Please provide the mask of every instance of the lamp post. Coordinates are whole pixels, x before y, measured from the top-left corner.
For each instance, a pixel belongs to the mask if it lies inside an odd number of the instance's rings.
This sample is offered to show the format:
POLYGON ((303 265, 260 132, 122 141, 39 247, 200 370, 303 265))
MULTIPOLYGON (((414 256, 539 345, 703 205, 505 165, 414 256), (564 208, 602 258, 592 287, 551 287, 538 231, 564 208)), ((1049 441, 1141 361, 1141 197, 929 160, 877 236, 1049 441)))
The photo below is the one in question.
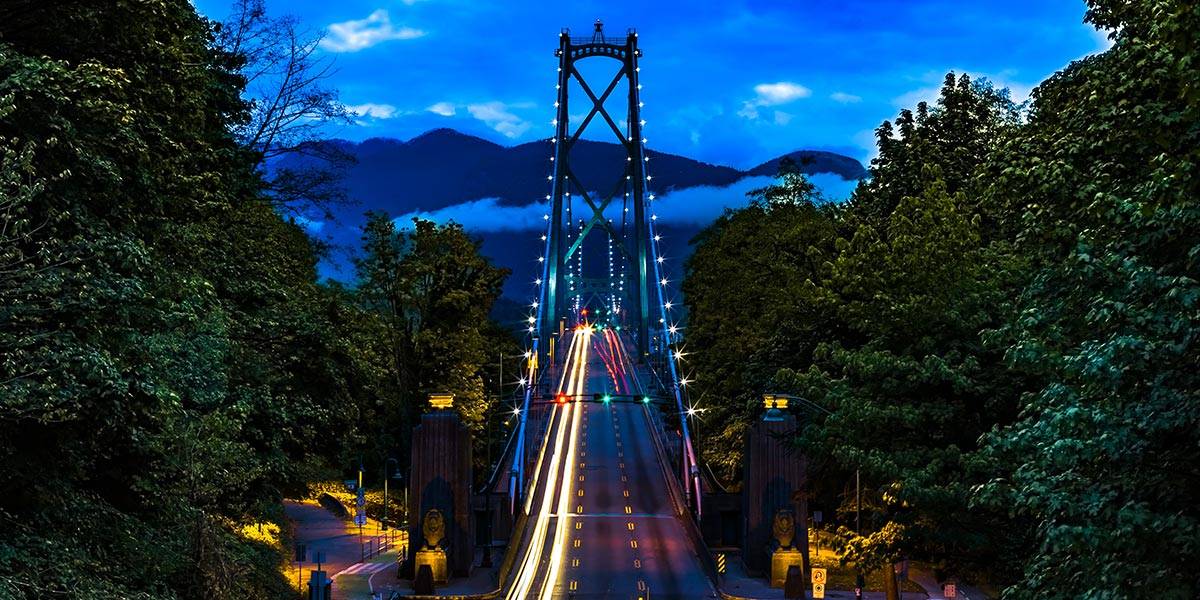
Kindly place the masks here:
POLYGON ((390 479, 395 479, 398 481, 403 481, 403 476, 399 468, 399 461, 394 458, 387 458, 384 465, 384 505, 382 525, 382 530, 388 531, 389 489, 388 484, 390 479), (395 471, 389 476, 388 471, 388 466, 392 463, 396 463, 395 471))

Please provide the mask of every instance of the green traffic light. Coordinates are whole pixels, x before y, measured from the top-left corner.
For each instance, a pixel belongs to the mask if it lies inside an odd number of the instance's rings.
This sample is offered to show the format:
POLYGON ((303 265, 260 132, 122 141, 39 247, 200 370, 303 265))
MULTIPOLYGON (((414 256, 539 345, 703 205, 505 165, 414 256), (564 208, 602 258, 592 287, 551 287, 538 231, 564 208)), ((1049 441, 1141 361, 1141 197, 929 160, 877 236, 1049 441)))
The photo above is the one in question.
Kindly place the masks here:
POLYGON ((645 396, 643 399, 643 403, 649 403, 651 402, 651 398, 649 396, 645 396))
POLYGON ((611 397, 608 395, 604 395, 602 399, 604 403, 608 403, 611 401, 611 397))

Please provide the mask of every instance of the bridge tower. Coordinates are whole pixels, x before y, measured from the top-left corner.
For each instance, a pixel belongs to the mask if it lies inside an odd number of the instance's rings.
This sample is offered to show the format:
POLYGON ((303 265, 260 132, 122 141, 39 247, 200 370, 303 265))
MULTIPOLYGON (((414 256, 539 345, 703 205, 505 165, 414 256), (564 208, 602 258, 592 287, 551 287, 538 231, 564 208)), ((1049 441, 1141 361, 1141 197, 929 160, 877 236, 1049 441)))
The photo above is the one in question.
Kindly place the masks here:
POLYGON ((646 155, 643 143, 638 59, 641 55, 637 33, 631 29, 623 38, 605 36, 602 22, 596 21, 592 37, 573 37, 564 29, 559 36, 557 91, 552 183, 549 197, 549 229, 545 245, 543 277, 536 331, 543 357, 554 350, 549 341, 571 309, 571 300, 587 292, 608 292, 608 306, 619 306, 628 317, 624 322, 635 331, 639 362, 646 360, 650 350, 652 297, 659 292, 651 286, 653 269, 648 201, 653 198, 646 189, 646 155), (624 165, 620 179, 600 188, 601 197, 594 197, 572 167, 572 150, 597 116, 612 132, 623 151, 624 165), (630 268, 620 268, 621 280, 601 287, 585 280, 580 267, 584 241, 596 233, 607 234, 615 258, 623 259, 630 268), (620 68, 598 96, 576 65, 588 58, 606 58, 620 62, 620 68), (632 237, 619 232, 604 212, 616 201, 632 211, 632 237), (604 104, 623 81, 627 85, 627 99, 623 131, 604 104), (569 116, 572 100, 569 91, 573 82, 578 84, 590 109, 580 124, 572 130, 569 116), (572 217, 571 200, 580 197, 590 215, 581 220, 579 228, 572 217), (618 296, 628 296, 629 302, 613 301, 618 296))

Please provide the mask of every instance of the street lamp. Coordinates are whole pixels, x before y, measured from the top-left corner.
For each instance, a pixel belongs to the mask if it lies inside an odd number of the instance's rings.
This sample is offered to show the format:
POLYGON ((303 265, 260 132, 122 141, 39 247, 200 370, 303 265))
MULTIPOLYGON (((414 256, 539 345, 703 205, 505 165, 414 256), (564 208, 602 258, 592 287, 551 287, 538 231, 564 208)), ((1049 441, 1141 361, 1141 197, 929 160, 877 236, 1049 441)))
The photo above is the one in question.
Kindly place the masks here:
MULTIPOLYGON (((382 530, 388 530, 389 489, 388 487, 389 479, 395 479, 398 481, 403 481, 403 476, 399 467, 399 463, 398 459, 392 458, 387 458, 384 467, 384 505, 382 525, 382 530), (391 476, 388 475, 388 466, 392 463, 396 463, 395 470, 391 476)), ((406 505, 406 521, 407 519, 407 503, 406 505)))

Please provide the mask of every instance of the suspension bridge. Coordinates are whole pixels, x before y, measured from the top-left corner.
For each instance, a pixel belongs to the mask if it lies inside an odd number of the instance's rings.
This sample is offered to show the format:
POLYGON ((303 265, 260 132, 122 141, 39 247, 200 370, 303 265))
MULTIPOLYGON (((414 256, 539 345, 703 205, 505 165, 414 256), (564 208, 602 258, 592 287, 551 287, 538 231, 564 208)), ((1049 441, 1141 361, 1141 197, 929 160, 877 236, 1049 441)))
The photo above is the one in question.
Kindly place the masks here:
POLYGON ((638 35, 634 30, 619 38, 607 37, 599 23, 591 37, 573 37, 565 30, 559 37, 555 133, 549 141, 552 151, 542 269, 529 326, 531 360, 509 474, 514 509, 524 527, 514 547, 505 598, 638 597, 717 597, 701 550, 694 545, 699 533, 686 531, 702 513, 700 473, 687 422, 683 385, 677 365, 679 332, 671 316, 653 206, 651 163, 643 134, 638 35), (623 151, 623 164, 609 165, 612 181, 584 181, 572 166, 572 147, 592 125, 610 130, 623 151), (615 63, 615 72, 603 88, 594 89, 580 64, 585 61, 615 63), (571 115, 578 101, 587 111, 573 128, 571 115), (615 102, 624 110, 615 119, 608 106, 615 102), (668 427, 663 415, 674 416, 668 427))
MULTIPOLYGON (((446 481, 461 480, 462 464, 448 458, 471 445, 439 416, 427 416, 421 427, 434 441, 414 450, 412 483, 418 516, 435 507, 449 514, 447 536, 453 549, 469 546, 470 531, 484 531, 487 549, 481 566, 491 567, 491 544, 498 535, 506 549, 495 573, 496 591, 486 595, 510 600, 564 598, 717 598, 719 568, 702 532, 732 529, 706 514, 706 506, 720 504, 721 490, 701 466, 689 425, 697 410, 687 403, 680 329, 674 316, 657 225, 651 158, 643 134, 639 34, 631 29, 623 37, 608 37, 598 21, 591 36, 574 38, 566 29, 559 35, 554 134, 548 141, 547 210, 535 297, 529 303, 524 387, 510 411, 519 418, 482 491, 473 494, 469 510, 462 491, 448 491, 446 481), (591 126, 615 137, 620 152, 609 165, 575 165, 571 151, 591 126)), ((746 461, 763 467, 748 470, 752 489, 771 489, 770 495, 739 496, 750 507, 738 515, 734 543, 751 542, 755 556, 765 556, 771 519, 781 507, 804 514, 794 492, 800 484, 777 477, 777 464, 751 457, 746 461)), ((471 572, 474 554, 452 550, 448 570, 464 575, 471 572)), ((730 514, 729 493, 720 512, 730 514)))

